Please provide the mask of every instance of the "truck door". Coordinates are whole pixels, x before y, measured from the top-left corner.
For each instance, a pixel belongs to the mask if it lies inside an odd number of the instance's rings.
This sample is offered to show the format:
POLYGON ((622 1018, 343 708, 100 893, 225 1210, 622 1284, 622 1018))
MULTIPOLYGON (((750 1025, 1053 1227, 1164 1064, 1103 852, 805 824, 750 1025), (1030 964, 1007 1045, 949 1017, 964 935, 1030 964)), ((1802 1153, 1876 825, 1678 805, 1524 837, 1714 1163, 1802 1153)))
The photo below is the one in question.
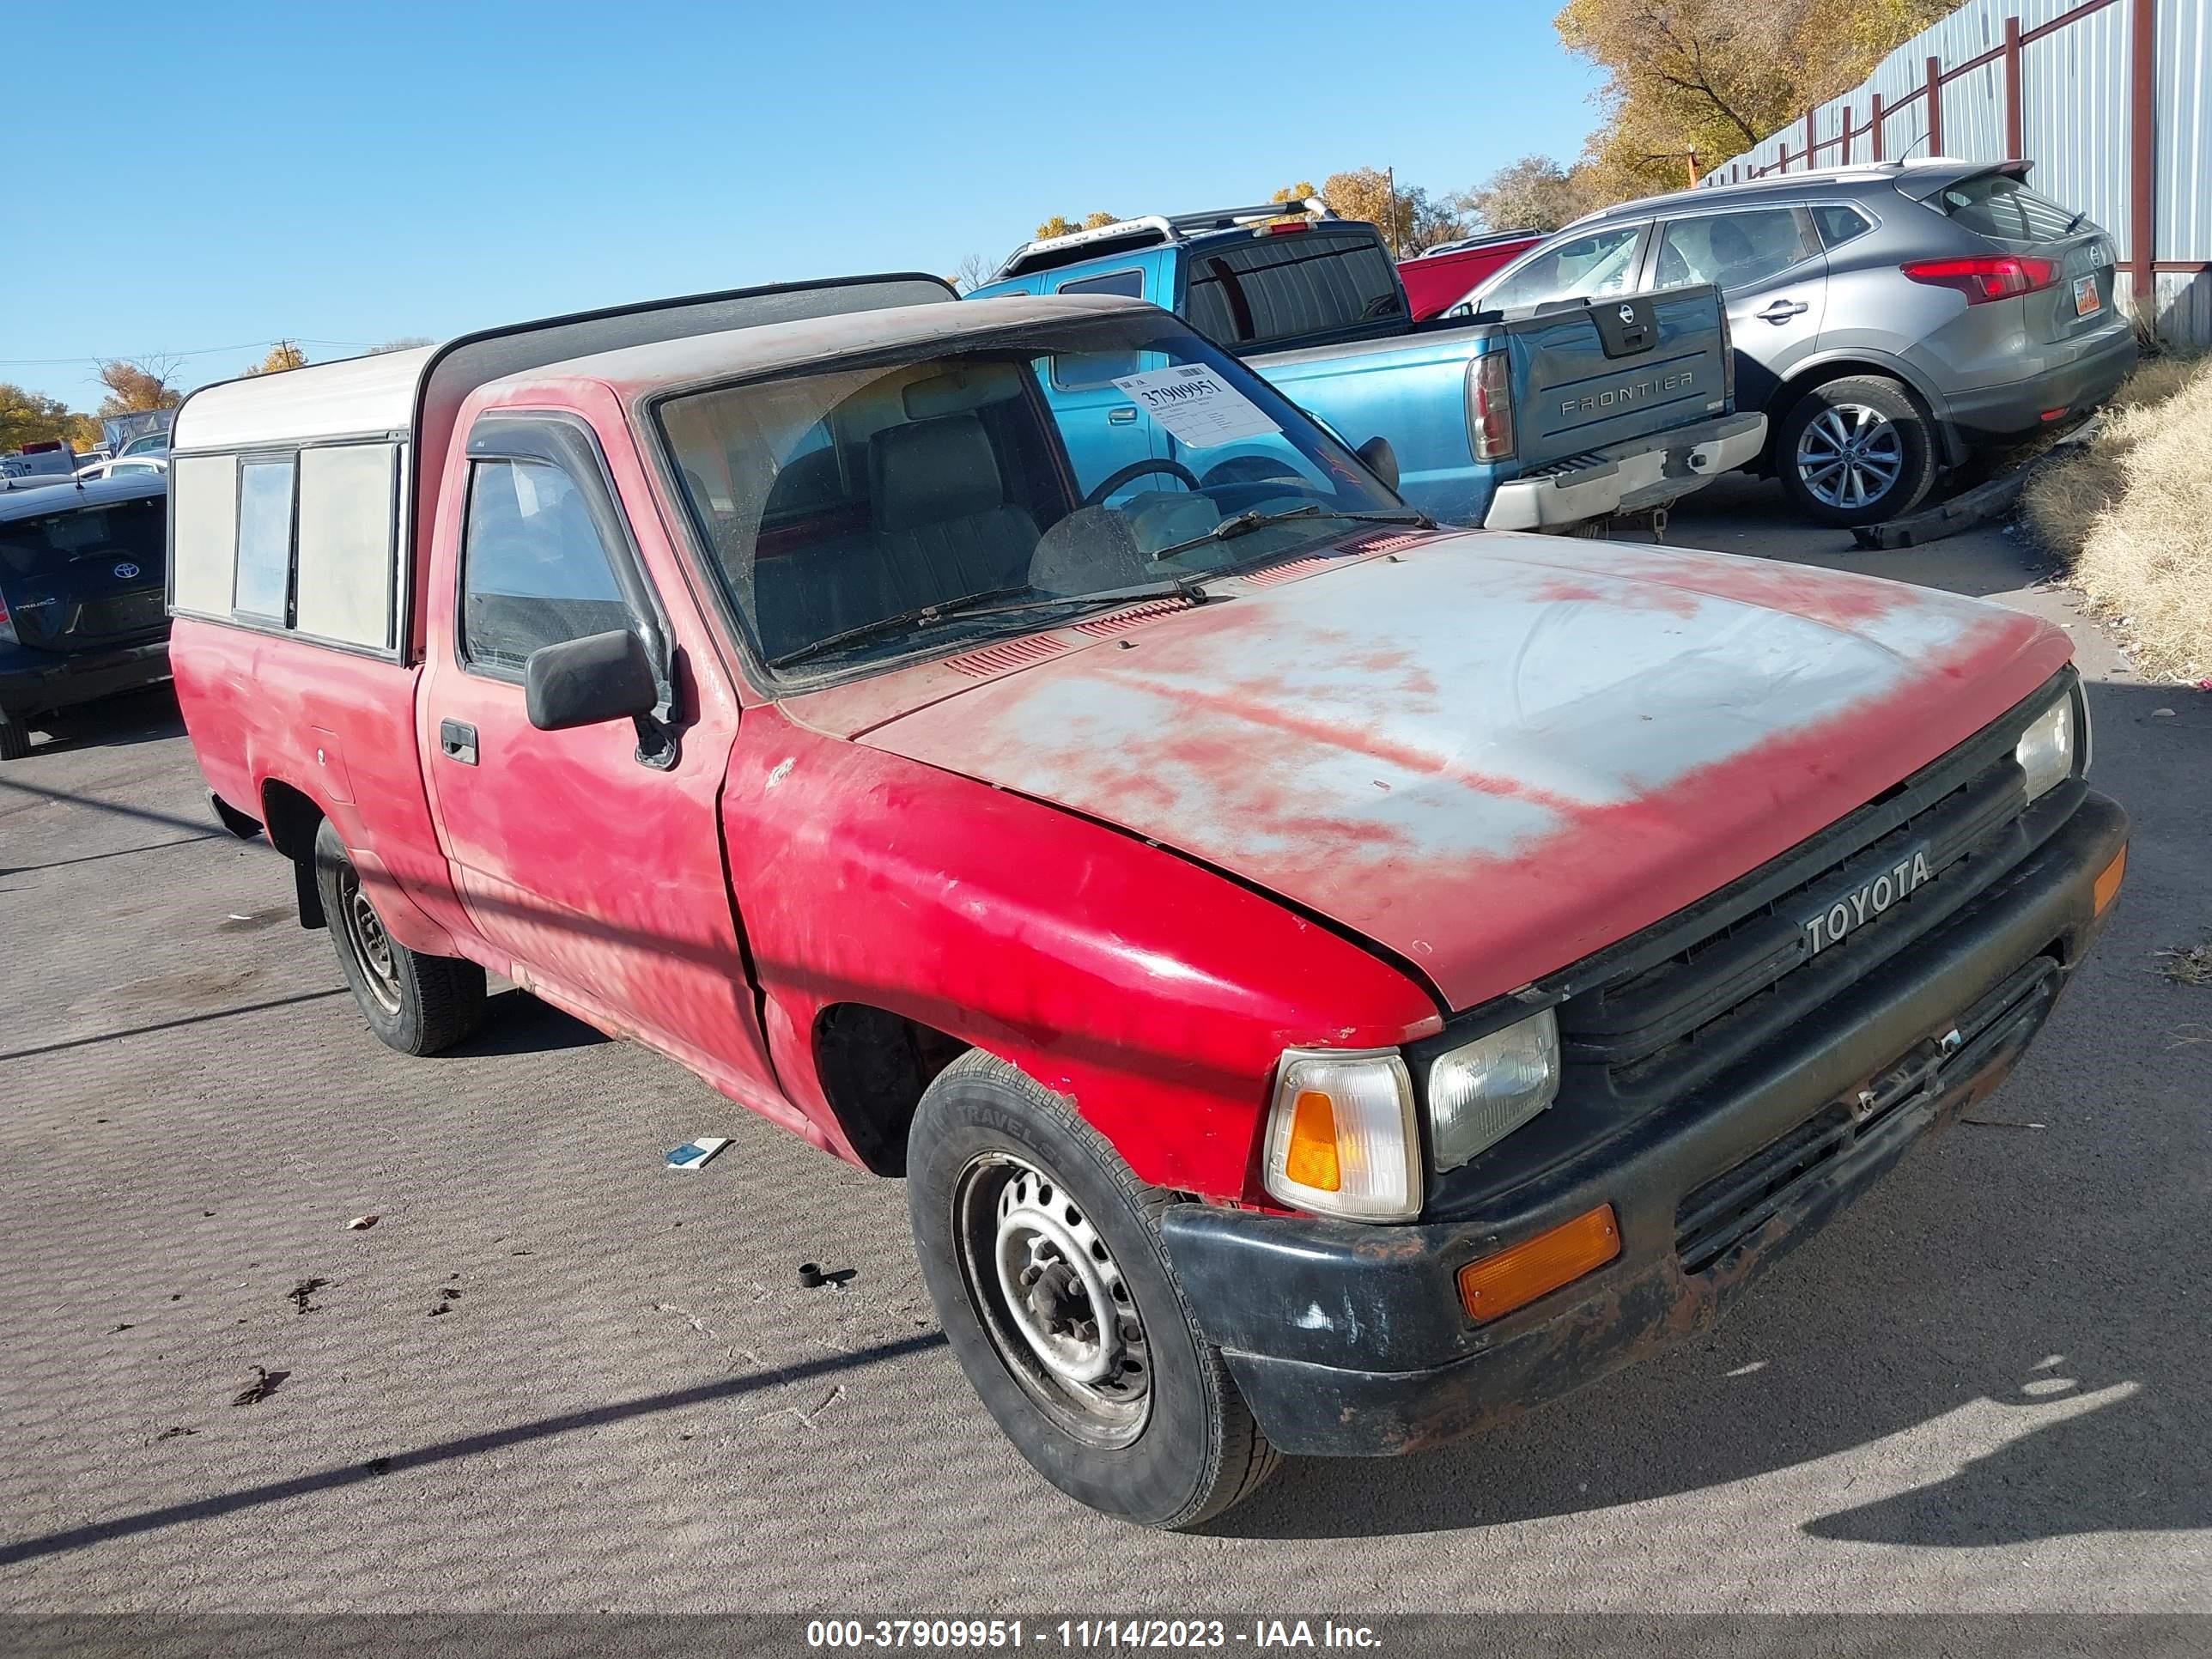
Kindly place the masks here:
POLYGON ((1778 386, 1814 349, 1822 325, 1826 289, 1826 260, 1805 208, 1777 206, 1692 215, 1664 223, 1657 248, 1653 287, 1662 289, 1710 282, 1722 289, 1735 358, 1737 408, 1752 411, 1765 410, 1778 386))
MULTIPOLYGON (((1143 419, 1133 401, 1112 380, 1138 373, 1147 365, 1138 353, 1062 354, 1052 359, 1048 393, 1054 404, 1079 490, 1085 495, 1116 471, 1156 453, 1153 422, 1143 419)), ((1057 283, 1046 279, 1048 292, 1060 295, 1111 295, 1144 298, 1146 270, 1133 264, 1127 269, 1057 283)), ((1139 490, 1176 488, 1167 475, 1137 476, 1114 491, 1116 497, 1139 490)))
MULTIPOLYGON (((721 855, 716 804, 736 726, 736 707, 708 649, 684 650, 664 706, 674 733, 672 754, 648 752, 650 733, 628 720, 552 732, 532 727, 525 708, 524 665, 538 647, 617 629, 636 631, 664 666, 700 623, 687 608, 672 628, 592 429, 575 416, 489 413, 476 420, 467 445, 467 479, 439 534, 442 568, 431 592, 428 657, 417 722, 442 838, 458 890, 484 939, 514 958, 516 980, 611 1029, 634 1033, 691 1064, 743 1102, 776 1097, 735 926, 721 855), (441 550, 458 546, 458 571, 441 550)), ((658 520, 641 499, 639 517, 659 537, 658 520)), ((666 590, 688 607, 679 580, 666 590)))

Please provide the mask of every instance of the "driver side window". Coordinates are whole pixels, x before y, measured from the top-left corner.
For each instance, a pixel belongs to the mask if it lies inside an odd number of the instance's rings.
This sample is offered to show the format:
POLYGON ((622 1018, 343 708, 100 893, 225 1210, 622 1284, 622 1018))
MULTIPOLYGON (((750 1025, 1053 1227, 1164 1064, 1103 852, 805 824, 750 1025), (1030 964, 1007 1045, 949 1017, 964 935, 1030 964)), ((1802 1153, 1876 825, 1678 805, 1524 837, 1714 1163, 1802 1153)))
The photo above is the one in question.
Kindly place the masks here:
POLYGON ((629 627, 631 616, 581 493, 562 468, 539 461, 486 459, 472 464, 463 551, 460 636, 465 660, 498 675, 519 676, 531 653, 542 647, 629 627))

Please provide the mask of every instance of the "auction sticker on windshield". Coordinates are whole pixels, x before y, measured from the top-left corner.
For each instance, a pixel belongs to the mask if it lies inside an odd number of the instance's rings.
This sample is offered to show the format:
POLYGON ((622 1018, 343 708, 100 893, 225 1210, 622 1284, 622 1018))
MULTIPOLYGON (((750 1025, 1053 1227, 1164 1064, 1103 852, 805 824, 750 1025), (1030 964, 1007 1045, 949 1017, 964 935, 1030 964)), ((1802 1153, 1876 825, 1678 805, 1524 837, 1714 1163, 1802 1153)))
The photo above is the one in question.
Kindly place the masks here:
POLYGON ((1255 404, 1202 364, 1186 364, 1115 379, 1112 383, 1127 394, 1178 441, 1195 449, 1280 433, 1280 428, 1255 404))

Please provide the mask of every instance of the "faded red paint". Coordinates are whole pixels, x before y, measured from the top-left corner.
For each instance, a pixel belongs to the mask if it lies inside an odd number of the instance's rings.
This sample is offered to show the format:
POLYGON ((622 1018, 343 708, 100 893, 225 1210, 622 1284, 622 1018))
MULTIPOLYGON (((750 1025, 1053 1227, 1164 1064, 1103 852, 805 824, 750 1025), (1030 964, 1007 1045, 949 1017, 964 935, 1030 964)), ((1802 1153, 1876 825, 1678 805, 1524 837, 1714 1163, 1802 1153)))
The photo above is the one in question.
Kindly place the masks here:
POLYGON ((872 729, 864 741, 1073 806, 1231 869, 1382 943, 1419 968, 1444 1002, 1462 1008, 1525 983, 1668 915, 1787 849, 1969 737, 2057 672, 2071 649, 2063 633, 2028 617, 1893 584, 1668 550, 1529 545, 1527 538, 1473 538, 1424 550, 1392 567, 1345 568, 1244 604, 1210 605, 1160 624, 1118 656, 1084 651, 872 729), (1693 636, 1718 642, 1781 611, 1854 641, 1887 678, 1836 690, 1803 714, 1755 701, 1730 708, 1697 690, 1709 647, 1682 656, 1692 701, 1668 702, 1669 678, 1653 676, 1650 706, 1589 665, 1619 763, 1635 769, 1646 720, 1655 782, 1603 775, 1575 790, 1543 785, 1531 761, 1575 775, 1575 757, 1522 737, 1496 751, 1487 739, 1501 728, 1462 670, 1455 693, 1439 688, 1441 665, 1376 642, 1336 620, 1347 607, 1387 615, 1395 582, 1431 603, 1445 595, 1476 624, 1485 597, 1527 607, 1530 620, 1501 622, 1500 649, 1527 648, 1553 619, 1645 648, 1717 599, 1728 605, 1693 636), (1460 826, 1509 802, 1539 814, 1493 845, 1469 845, 1460 826), (1750 734, 1713 757, 1661 763, 1687 737, 1733 720, 1750 734), (1891 636, 1919 641, 1908 653, 1877 643, 1891 636))
MULTIPOLYGON (((999 1054, 1073 1101, 1146 1181, 1249 1203, 1273 1064, 1285 1046, 1392 1047, 1439 1029, 1439 1012, 1522 984, 1659 918, 1798 842, 1972 732, 2063 663, 2064 638, 2027 619, 1977 608, 1954 650, 1929 652, 1906 684, 1769 734, 1628 799, 1608 801, 1430 733, 1459 715, 1470 668, 1338 611, 1347 595, 1379 617, 1458 571, 1530 611, 1524 656, 1579 611, 1641 648, 1693 625, 1709 599, 1784 611, 1834 629, 1869 628, 1933 604, 1911 589, 1745 561, 1480 536, 1392 537, 1267 582, 1220 580, 1218 605, 1158 605, 778 702, 706 599, 634 436, 631 387, 549 370, 478 392, 452 430, 492 406, 573 410, 597 432, 677 647, 688 724, 672 772, 640 767, 626 726, 548 734, 528 726, 518 685, 465 673, 454 661, 456 559, 466 464, 458 447, 427 466, 410 659, 391 663, 185 619, 173 647, 179 696, 208 781, 227 800, 266 817, 273 786, 297 789, 336 825, 403 943, 476 959, 595 1024, 666 1052, 733 1097, 845 1158, 854 1152, 817 1075, 812 1032, 825 1007, 855 1000, 893 1010, 999 1054), (1150 696, 1188 681, 1205 695, 1141 731, 1115 731, 1078 696, 1060 740, 1083 769, 1060 796, 1013 776, 1034 747, 1020 720, 1070 690, 1150 696), (1486 854, 1455 848, 1439 825, 1465 802, 1541 815, 1545 835, 1486 854), (1205 810, 1277 849, 1249 868, 1197 831, 1191 793, 1203 786, 1205 810), (438 754, 438 725, 451 717, 477 727, 481 763, 465 769, 438 754), (1316 754, 1340 763, 1328 793, 1297 785, 1316 754)), ((1502 665, 1489 696, 1528 697, 1516 664, 1502 665)))

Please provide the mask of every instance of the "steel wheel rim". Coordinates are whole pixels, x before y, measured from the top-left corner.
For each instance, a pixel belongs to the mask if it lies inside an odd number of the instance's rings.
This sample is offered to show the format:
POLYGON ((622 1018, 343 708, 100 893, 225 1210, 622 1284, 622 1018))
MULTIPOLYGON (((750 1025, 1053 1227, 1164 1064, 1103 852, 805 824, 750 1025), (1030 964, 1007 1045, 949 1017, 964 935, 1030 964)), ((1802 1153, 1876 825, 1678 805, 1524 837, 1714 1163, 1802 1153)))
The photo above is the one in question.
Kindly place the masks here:
POLYGON ((1880 411, 1863 404, 1847 404, 1827 407, 1802 430, 1796 447, 1796 463, 1800 481, 1814 497, 1830 507, 1855 508, 1879 501, 1894 488, 1903 473, 1905 460, 1904 436, 1893 422, 1880 411))
POLYGON ((954 1191, 955 1237, 969 1293, 1002 1364, 1060 1427, 1085 1443, 1109 1449, 1127 1446, 1141 1435, 1150 1418, 1152 1363, 1144 1322, 1116 1260, 1080 1207, 1050 1174, 1009 1152, 980 1154, 963 1172, 954 1191))
POLYGON ((388 1015, 399 1012, 402 996, 393 945, 362 889, 356 872, 348 865, 339 877, 340 920, 351 954, 362 969, 364 983, 375 1004, 388 1015))

